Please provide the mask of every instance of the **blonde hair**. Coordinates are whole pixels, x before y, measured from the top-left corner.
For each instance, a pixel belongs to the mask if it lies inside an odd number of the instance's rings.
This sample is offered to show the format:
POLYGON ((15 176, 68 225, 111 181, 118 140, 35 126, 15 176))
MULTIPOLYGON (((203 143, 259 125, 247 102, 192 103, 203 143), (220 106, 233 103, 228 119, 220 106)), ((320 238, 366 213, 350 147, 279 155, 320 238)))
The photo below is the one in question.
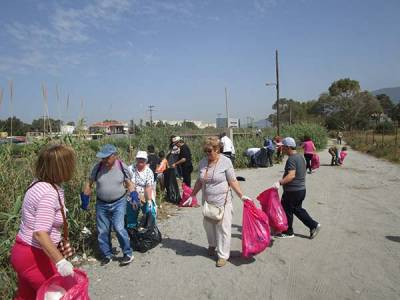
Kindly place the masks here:
POLYGON ((64 145, 57 144, 44 147, 39 153, 38 158, 35 165, 35 174, 36 178, 40 181, 44 181, 50 183, 60 184, 60 183, 69 181, 72 177, 75 170, 76 161, 75 152, 72 148, 64 145))
POLYGON ((211 148, 215 151, 218 152, 220 152, 221 147, 221 143, 219 139, 220 138, 215 137, 211 136, 213 137, 207 137, 204 142, 203 145, 203 149, 205 150, 211 148))

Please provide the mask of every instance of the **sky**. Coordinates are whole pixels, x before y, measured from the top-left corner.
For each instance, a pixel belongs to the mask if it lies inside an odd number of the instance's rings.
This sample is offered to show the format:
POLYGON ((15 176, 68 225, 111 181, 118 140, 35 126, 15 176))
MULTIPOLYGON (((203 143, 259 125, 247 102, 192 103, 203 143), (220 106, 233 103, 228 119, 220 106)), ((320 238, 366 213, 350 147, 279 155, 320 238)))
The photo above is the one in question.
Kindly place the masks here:
POLYGON ((225 86, 228 92, 230 117, 262 119, 271 113, 276 94, 274 86, 265 86, 265 82, 275 82, 275 49, 279 50, 280 82, 280 97, 304 101, 315 99, 335 80, 348 77, 360 81, 362 89, 371 90, 388 87, 400 86, 400 1, 396 0, 188 0, 179 1, 161 0, 90 0, 70 1, 2 0, 0 5, 0 87, 3 91, 3 100, 0 106, 0 118, 4 119, 12 114, 28 122, 43 115, 45 106, 42 94, 42 85, 47 90, 49 115, 67 121, 75 121, 82 116, 90 123, 106 119, 131 120, 149 119, 148 105, 155 105, 154 119, 174 120, 185 119, 213 121, 219 113, 225 114, 225 86), (10 80, 14 91, 12 104, 10 100, 10 80))

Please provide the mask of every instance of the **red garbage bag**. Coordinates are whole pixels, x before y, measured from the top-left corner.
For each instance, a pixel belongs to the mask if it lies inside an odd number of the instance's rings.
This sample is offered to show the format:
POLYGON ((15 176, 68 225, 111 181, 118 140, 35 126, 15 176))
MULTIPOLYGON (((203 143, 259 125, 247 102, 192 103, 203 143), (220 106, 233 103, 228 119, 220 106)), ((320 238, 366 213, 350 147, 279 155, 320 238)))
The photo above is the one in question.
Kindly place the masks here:
POLYGON ((320 159, 318 154, 314 153, 311 161, 311 167, 313 170, 319 168, 320 166, 320 159))
POLYGON ((182 191, 183 189, 181 200, 179 203, 179 206, 182 207, 193 207, 198 206, 198 202, 196 198, 197 197, 192 197, 192 202, 190 203, 187 202, 192 192, 192 189, 184 183, 182 185, 182 191))
POLYGON ((270 244, 271 237, 270 236, 270 232, 267 215, 262 211, 256 207, 254 203, 250 200, 244 200, 243 216, 242 237, 242 256, 247 258, 258 254, 268 247, 270 244))
POLYGON ((270 225, 276 233, 280 233, 287 230, 288 227, 286 215, 281 203, 279 196, 278 190, 274 188, 270 188, 261 193, 257 197, 261 204, 262 210, 267 214, 269 223, 270 225))
POLYGON ((74 276, 63 277, 59 274, 56 274, 43 283, 39 289, 37 293, 36 300, 42 300, 46 299, 46 293, 48 293, 47 296, 49 299, 50 294, 55 294, 60 293, 65 294, 59 299, 64 300, 90 300, 88 292, 89 279, 84 271, 78 269, 74 269, 74 276))

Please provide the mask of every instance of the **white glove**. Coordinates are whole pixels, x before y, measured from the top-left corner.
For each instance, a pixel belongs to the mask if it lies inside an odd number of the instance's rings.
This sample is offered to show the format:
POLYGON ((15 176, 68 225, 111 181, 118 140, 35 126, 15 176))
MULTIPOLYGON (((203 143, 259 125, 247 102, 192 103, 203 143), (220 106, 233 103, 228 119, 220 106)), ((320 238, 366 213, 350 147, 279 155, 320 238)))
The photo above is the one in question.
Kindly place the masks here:
POLYGON ((190 197, 181 205, 184 206, 191 206, 192 204, 192 197, 190 197))
POLYGON ((241 198, 242 201, 249 200, 249 201, 253 201, 250 197, 243 195, 241 198))
POLYGON ((69 276, 73 276, 74 272, 73 270, 73 266, 70 262, 65 259, 62 259, 56 263, 57 270, 63 278, 64 277, 69 276))
POLYGON ((272 188, 279 189, 281 185, 279 181, 275 182, 272 186, 272 188))

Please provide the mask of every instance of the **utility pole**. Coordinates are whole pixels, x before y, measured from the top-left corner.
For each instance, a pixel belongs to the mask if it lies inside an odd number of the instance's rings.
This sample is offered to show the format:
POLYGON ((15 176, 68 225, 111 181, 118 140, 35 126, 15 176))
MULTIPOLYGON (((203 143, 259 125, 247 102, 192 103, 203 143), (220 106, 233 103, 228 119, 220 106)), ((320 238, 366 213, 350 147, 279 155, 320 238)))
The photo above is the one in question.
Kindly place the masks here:
POLYGON ((155 110, 154 111, 155 106, 154 105, 150 105, 149 104, 148 109, 150 116, 150 127, 154 126, 153 125, 153 113, 155 110))
POLYGON ((225 86, 225 97, 226 113, 226 127, 229 128, 229 117, 228 102, 227 88, 225 86))
MULTIPOLYGON (((13 135, 13 113, 14 115, 13 108, 13 96, 14 94, 13 81, 11 81, 9 82, 10 96, 10 108, 11 112, 10 127, 10 136, 12 137, 13 135)), ((12 144, 12 138, 10 140, 12 144)))
POLYGON ((277 108, 277 135, 280 136, 280 107, 279 98, 280 100, 279 93, 279 71, 278 56, 278 52, 277 48, 275 52, 276 56, 276 90, 277 98, 276 102, 277 108))

